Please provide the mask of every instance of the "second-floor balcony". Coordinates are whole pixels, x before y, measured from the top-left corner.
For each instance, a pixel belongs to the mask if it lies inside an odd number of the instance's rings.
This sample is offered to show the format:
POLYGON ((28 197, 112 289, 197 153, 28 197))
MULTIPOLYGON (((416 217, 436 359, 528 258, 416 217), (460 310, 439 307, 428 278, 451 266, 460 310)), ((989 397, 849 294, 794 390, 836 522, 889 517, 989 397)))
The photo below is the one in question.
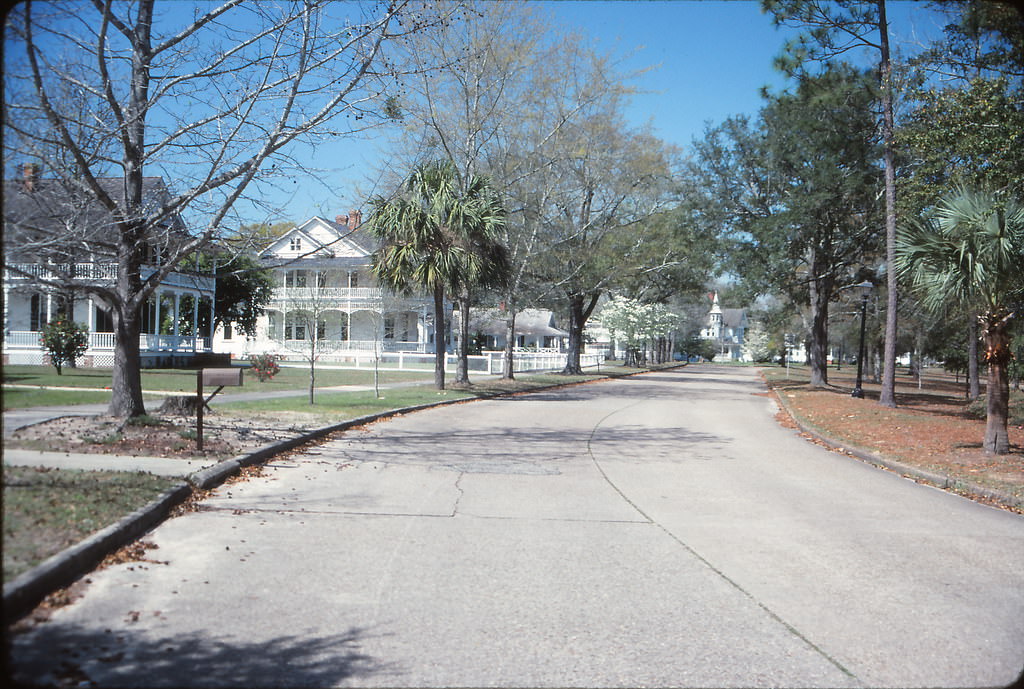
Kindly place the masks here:
POLYGON ((415 310, 429 303, 428 299, 415 297, 409 298, 400 296, 381 288, 305 287, 276 287, 273 291, 271 301, 266 307, 281 310, 308 308, 314 305, 321 308, 347 310, 351 308, 370 309, 387 311, 400 310, 415 310))
MULTIPOLYGON (((114 263, 84 262, 80 263, 56 265, 20 263, 10 264, 5 271, 5 280, 13 284, 35 280, 45 281, 70 279, 79 282, 97 282, 114 283, 118 276, 118 265, 114 263)), ((215 276, 177 271, 169 274, 161 281, 162 286, 194 289, 211 292, 215 289, 215 276)), ((144 281, 157 270, 152 266, 143 266, 141 270, 141 277, 144 281)))

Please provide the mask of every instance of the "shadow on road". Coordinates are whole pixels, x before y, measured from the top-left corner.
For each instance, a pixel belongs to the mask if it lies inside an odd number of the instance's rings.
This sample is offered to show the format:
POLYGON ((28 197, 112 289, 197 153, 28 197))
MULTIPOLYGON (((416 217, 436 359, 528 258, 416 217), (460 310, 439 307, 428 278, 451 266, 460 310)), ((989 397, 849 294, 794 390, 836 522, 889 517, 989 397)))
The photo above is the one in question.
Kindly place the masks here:
POLYGON ((282 636, 264 642, 222 641, 200 634, 171 632, 164 638, 126 628, 100 631, 75 625, 51 626, 45 623, 7 648, 7 666, 11 674, 4 686, 25 687, 49 686, 206 687, 230 686, 261 687, 335 686, 345 680, 392 672, 393 668, 359 652, 359 642, 365 631, 354 627, 346 633, 319 637, 282 636))

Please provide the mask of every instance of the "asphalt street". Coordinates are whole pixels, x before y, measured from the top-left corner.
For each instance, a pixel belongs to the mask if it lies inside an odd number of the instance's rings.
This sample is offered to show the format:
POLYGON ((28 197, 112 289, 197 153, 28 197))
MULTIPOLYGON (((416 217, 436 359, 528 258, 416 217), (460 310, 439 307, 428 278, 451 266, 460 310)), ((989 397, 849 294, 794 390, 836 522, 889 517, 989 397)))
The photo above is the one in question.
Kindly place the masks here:
POLYGON ((148 536, 150 562, 125 563, 91 574, 83 597, 11 644, 11 657, 18 679, 40 681, 58 677, 105 686, 402 686, 965 687, 1006 686, 1024 670, 1024 518, 921 485, 813 445, 775 423, 773 405, 754 370, 703 365, 504 399, 461 404, 419 412, 341 434, 312 450, 272 461, 263 477, 219 487, 191 513, 167 521, 148 536))

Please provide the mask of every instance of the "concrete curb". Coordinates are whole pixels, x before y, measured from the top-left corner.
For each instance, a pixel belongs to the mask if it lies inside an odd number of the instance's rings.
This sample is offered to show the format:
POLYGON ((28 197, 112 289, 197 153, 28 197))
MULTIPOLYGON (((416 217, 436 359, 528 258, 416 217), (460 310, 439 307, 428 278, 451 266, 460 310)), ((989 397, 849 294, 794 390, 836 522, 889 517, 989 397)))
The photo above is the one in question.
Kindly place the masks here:
POLYGON ((184 502, 197 490, 209 490, 219 485, 245 467, 262 463, 280 454, 333 433, 368 424, 383 419, 441 406, 531 393, 679 368, 686 364, 595 379, 549 385, 528 390, 475 397, 442 400, 425 404, 388 410, 351 419, 310 431, 289 439, 271 443, 250 453, 240 455, 189 475, 184 482, 163 494, 147 505, 78 543, 58 553, 3 586, 4 625, 8 625, 27 615, 49 594, 69 585, 94 569, 106 556, 134 540, 156 526, 168 516, 172 508, 184 502))
POLYGON ((840 450, 874 466, 900 474, 904 477, 973 499, 979 498, 994 501, 1013 509, 1024 510, 1024 501, 1007 493, 991 489, 941 473, 918 468, 901 462, 883 457, 875 452, 846 443, 835 438, 798 417, 785 399, 773 388, 769 387, 778 403, 787 413, 801 431, 834 450, 840 450))

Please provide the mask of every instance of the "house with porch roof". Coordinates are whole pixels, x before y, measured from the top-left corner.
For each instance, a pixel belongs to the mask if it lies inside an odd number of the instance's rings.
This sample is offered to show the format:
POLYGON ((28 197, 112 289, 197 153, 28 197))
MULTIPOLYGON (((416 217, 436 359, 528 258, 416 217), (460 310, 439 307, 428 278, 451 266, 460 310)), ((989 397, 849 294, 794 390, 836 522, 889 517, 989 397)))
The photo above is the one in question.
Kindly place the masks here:
POLYGON ((398 295, 380 286, 371 270, 371 256, 378 245, 377 241, 362 225, 362 213, 354 210, 331 220, 316 216, 290 229, 259 253, 259 260, 274 273, 273 295, 258 323, 256 337, 246 338, 229 324, 218 331, 216 348, 240 359, 259 353, 276 354, 285 359, 301 360, 315 347, 319 361, 354 361, 388 352, 431 353, 437 345, 437 330, 441 332, 441 347, 448 347, 452 304, 447 304, 446 322, 435 328, 433 301, 427 297, 398 295))
MULTIPOLYGON (((43 178, 37 165, 25 164, 21 178, 4 180, 3 315, 3 363, 8 364, 45 364, 39 332, 58 316, 86 325, 89 337, 87 353, 76 363, 81 366, 111 367, 114 362, 114 331, 109 304, 102 298, 102 288, 114 286, 118 278, 118 267, 110 234, 113 230, 109 212, 87 196, 80 198, 59 180, 43 178)), ((214 275, 181 268, 166 276, 144 309, 140 343, 140 365, 144 367, 186 365, 212 356, 212 322, 216 286, 214 275)), ((160 266, 168 244, 187 236, 186 225, 178 215, 168 218, 143 248, 149 258, 140 275, 144 281, 160 266)), ((150 176, 143 181, 143 197, 147 206, 158 209, 169 192, 162 178, 150 176)), ((103 177, 97 181, 112 199, 123 199, 124 179, 103 177)))

